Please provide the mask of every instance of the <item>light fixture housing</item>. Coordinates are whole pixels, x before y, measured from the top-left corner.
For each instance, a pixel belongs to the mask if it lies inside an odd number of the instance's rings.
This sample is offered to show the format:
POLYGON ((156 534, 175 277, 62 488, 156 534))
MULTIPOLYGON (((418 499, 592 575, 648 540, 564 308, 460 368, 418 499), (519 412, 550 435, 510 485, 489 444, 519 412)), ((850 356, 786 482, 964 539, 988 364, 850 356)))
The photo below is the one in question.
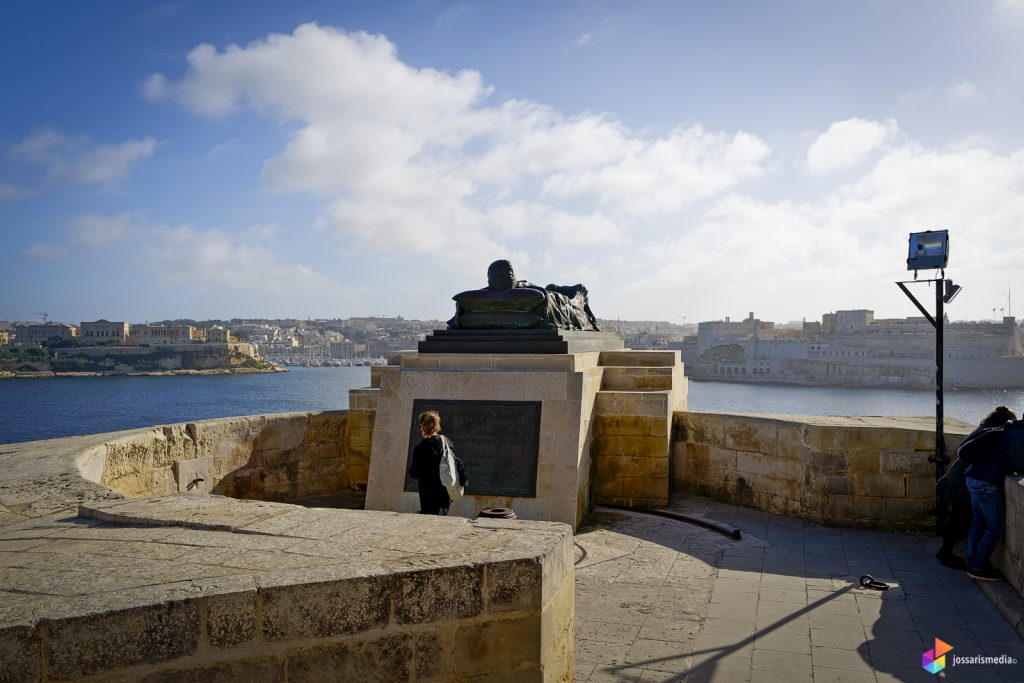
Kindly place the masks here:
POLYGON ((948 249, 949 243, 948 230, 937 230, 911 233, 909 237, 909 249, 907 261, 907 269, 912 271, 932 269, 944 269, 948 262, 948 249))

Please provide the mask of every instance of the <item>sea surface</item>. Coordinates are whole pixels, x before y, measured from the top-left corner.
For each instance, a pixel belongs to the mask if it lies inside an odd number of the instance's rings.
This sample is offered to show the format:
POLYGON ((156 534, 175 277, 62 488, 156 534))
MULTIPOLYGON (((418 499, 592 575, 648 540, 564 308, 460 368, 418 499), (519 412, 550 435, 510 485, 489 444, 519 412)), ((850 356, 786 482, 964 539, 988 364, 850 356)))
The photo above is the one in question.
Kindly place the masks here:
MULTIPOLYGON (((369 386, 369 367, 292 367, 288 373, 199 376, 40 378, 0 379, 0 443, 10 443, 223 417, 268 413, 347 409, 348 389, 369 386)), ((690 381, 688 408, 714 412, 746 412, 818 415, 886 415, 935 416, 935 391, 862 388, 761 385, 690 381)), ((1019 414, 1024 408, 1024 390, 946 390, 945 414, 974 425, 993 407, 1003 403, 1019 414)))

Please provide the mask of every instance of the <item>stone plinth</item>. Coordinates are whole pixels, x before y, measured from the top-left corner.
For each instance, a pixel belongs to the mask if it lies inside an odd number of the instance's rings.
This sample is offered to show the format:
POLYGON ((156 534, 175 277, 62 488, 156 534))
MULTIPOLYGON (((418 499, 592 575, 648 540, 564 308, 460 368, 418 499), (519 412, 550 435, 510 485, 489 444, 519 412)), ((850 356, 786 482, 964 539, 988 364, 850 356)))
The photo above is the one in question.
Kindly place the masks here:
MULTIPOLYGON (((668 503, 671 411, 686 408, 686 382, 678 352, 615 350, 566 354, 428 354, 408 352, 399 355, 374 378, 379 384, 366 503, 368 508, 412 512, 419 510, 418 493, 403 490, 410 440, 417 437, 410 429, 417 400, 489 402, 494 401, 541 402, 541 411, 536 496, 468 495, 453 507, 452 514, 472 516, 489 507, 512 507, 520 518, 559 521, 579 526, 593 501, 591 474, 596 469, 598 480, 593 484, 598 502, 644 506, 662 506, 668 503)), ((472 485, 473 462, 464 457, 472 485)), ((449 433, 458 450, 459 434, 449 433)))
POLYGON ((4 561, 4 580, 0 592, 0 681, 318 681, 322 680, 385 681, 566 681, 571 678, 574 598, 572 536, 565 524, 429 517, 377 512, 318 509, 197 494, 83 504, 77 516, 58 515, 0 527, 0 556, 4 561))
MULTIPOLYGON (((512 507, 521 519, 561 521, 576 527, 582 520, 589 505, 591 420, 601 375, 598 352, 570 354, 422 354, 404 353, 380 375, 366 503, 368 509, 416 512, 419 508, 418 493, 403 491, 405 480, 415 400, 422 399, 453 401, 539 401, 541 405, 535 497, 468 495, 453 506, 452 515, 474 517, 483 509, 491 507, 512 507)), ((460 453, 468 468, 471 485, 473 476, 472 454, 460 453)), ((458 449, 459 434, 449 434, 458 449)))

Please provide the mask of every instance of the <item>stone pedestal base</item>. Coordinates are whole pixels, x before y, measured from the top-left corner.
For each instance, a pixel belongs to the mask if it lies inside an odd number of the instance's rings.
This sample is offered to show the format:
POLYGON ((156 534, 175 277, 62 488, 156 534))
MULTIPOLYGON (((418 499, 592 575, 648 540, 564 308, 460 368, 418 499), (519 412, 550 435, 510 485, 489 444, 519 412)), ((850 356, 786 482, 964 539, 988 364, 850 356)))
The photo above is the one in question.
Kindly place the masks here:
MULTIPOLYGON (((620 350, 563 354, 452 354, 403 352, 392 359, 392 365, 375 370, 372 379, 378 385, 366 499, 366 509, 418 512, 418 493, 405 490, 410 445, 418 438, 413 429, 414 412, 428 402, 540 402, 539 436, 536 441, 536 487, 533 495, 473 494, 474 459, 483 457, 471 449, 460 448, 460 434, 448 433, 469 472, 470 486, 465 497, 453 505, 451 515, 474 517, 484 508, 511 507, 520 519, 558 521, 579 527, 594 500, 616 504, 659 507, 667 504, 669 492, 669 435, 672 411, 686 409, 686 383, 678 352, 620 350)), ((352 400, 367 401, 366 390, 359 390, 352 400)), ((443 429, 446 414, 440 409, 443 429)))
MULTIPOLYGON (((455 503, 449 514, 474 518, 484 508, 511 507, 521 519, 559 521, 578 527, 589 507, 591 420, 601 375, 598 353, 532 355, 470 354, 416 354, 401 354, 398 365, 385 368, 379 375, 380 392, 377 401, 366 501, 367 509, 413 512, 420 510, 417 492, 404 491, 415 401, 520 402, 540 402, 540 419, 536 458, 536 488, 534 496, 492 495, 468 495, 455 503)), ((448 433, 468 470, 472 492, 474 458, 483 457, 460 447, 460 434, 448 433)), ((446 417, 442 409, 442 432, 446 417)))

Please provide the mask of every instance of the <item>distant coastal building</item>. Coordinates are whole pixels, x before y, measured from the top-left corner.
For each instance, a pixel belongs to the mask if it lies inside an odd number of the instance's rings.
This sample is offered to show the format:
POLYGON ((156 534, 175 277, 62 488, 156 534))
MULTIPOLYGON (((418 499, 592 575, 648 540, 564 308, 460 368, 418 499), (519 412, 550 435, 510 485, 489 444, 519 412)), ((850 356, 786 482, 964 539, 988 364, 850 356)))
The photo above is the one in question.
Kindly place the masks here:
POLYGON ((184 344, 205 341, 206 335, 205 329, 187 325, 156 325, 144 324, 131 326, 129 343, 133 345, 184 344))
POLYGON ((206 329, 206 339, 207 343, 228 343, 234 340, 229 330, 219 325, 214 326, 206 329))
POLYGON ((20 346, 38 346, 53 339, 66 340, 71 340, 79 338, 80 330, 78 326, 65 323, 44 323, 42 324, 24 324, 15 326, 15 343, 20 346))
MULTIPOLYGON (((875 319, 872 310, 861 309, 838 311, 824 315, 821 323, 804 323, 802 329, 777 329, 773 323, 756 320, 753 314, 740 323, 714 321, 699 323, 696 348, 689 348, 690 374, 694 379, 805 384, 892 386, 932 386, 935 374, 935 331, 925 318, 875 319)), ((944 381, 949 386, 976 387, 1024 387, 1024 350, 1020 328, 1013 317, 1005 317, 1001 321, 944 323, 944 381)))
POLYGON ((10 344, 10 333, 6 330, 0 330, 0 346, 5 346, 10 344))
POLYGON ((341 342, 331 342, 329 348, 330 358, 342 360, 356 358, 356 347, 353 341, 343 341, 341 342))
POLYGON ((119 345, 124 345, 128 343, 130 326, 128 322, 113 322, 103 319, 91 322, 82 322, 80 328, 81 332, 79 341, 84 344, 94 344, 102 342, 113 342, 119 345))

